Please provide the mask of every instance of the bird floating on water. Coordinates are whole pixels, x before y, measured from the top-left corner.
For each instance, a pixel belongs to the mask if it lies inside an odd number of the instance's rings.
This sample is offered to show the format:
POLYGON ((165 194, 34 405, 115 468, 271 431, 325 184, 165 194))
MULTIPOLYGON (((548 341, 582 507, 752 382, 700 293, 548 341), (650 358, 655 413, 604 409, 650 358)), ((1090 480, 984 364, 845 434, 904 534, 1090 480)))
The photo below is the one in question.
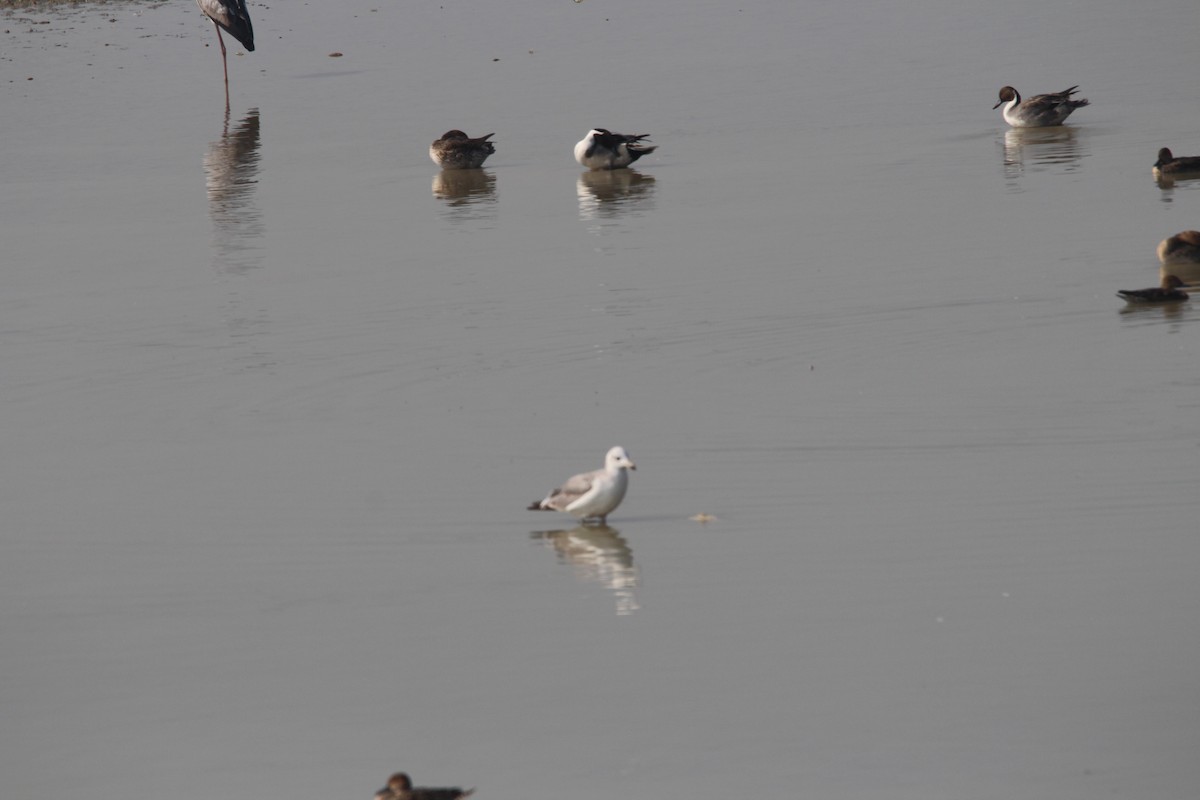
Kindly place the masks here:
POLYGON ((439 788, 413 787, 410 777, 405 772, 396 772, 388 780, 387 785, 376 793, 375 800, 459 800, 465 798, 474 793, 475 789, 463 789, 456 787, 439 788))
POLYGON ((1013 127, 1045 127, 1061 125, 1074 110, 1090 104, 1087 99, 1070 99, 1077 92, 1078 86, 1073 86, 1061 92, 1038 95, 1022 100, 1020 94, 1011 86, 1005 86, 999 92, 999 101, 993 108, 1004 106, 1002 113, 1005 120, 1013 127))
POLYGON ((1200 177, 1200 157, 1175 157, 1169 148, 1163 147, 1158 152, 1158 159, 1153 166, 1153 173, 1156 178, 1170 178, 1185 175, 1200 177))
POLYGON ((610 170, 628 167, 643 156, 655 151, 658 146, 647 146, 641 143, 650 135, 628 135, 612 132, 603 128, 594 128, 579 142, 575 145, 574 152, 575 158, 580 164, 593 170, 610 170))
POLYGON ((568 513, 583 521, 594 519, 604 525, 607 515, 619 506, 625 496, 628 485, 628 470, 636 470, 636 466, 622 446, 615 446, 606 453, 604 469, 575 475, 553 490, 543 499, 528 506, 528 510, 553 510, 568 513))
POLYGON ((1163 265, 1179 264, 1194 265, 1200 263, 1200 231, 1192 230, 1187 230, 1166 238, 1160 242, 1157 248, 1157 254, 1160 261, 1163 265))
POLYGON ((455 129, 447 132, 432 143, 429 149, 429 155, 434 162, 445 169, 473 169, 481 167, 487 157, 495 152, 494 144, 488 140, 495 133, 490 133, 478 138, 470 138, 462 131, 455 129))
POLYGON ((1137 290, 1119 290, 1116 295, 1130 303, 1146 304, 1151 303, 1165 303, 1182 302, 1189 298, 1189 294, 1180 288, 1185 284, 1179 277, 1172 274, 1166 274, 1163 278, 1161 287, 1155 287, 1137 290))
POLYGON ((252 24, 244 0, 195 0, 201 10, 216 26, 223 62, 227 107, 229 103, 227 61, 226 49, 221 34, 222 28, 237 40, 251 53, 255 50, 252 24))

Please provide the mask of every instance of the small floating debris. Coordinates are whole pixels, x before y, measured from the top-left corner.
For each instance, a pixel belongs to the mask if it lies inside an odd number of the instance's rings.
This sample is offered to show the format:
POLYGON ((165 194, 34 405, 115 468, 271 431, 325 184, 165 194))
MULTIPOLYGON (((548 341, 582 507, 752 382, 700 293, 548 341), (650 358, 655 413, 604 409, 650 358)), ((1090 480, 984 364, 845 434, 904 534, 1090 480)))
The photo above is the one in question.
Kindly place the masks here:
POLYGON ((711 514, 702 512, 688 518, 692 521, 698 522, 702 524, 706 524, 717 520, 717 517, 711 514))

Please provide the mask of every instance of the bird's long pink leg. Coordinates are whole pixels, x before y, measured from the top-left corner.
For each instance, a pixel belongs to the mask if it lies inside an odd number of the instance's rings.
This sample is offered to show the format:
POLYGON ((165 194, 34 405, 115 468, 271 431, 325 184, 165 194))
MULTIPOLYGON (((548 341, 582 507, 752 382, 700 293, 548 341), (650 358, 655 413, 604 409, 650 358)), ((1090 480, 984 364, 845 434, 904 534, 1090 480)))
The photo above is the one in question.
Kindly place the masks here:
POLYGON ((228 83, 227 60, 226 50, 221 33, 220 27, 214 20, 214 25, 216 29, 223 60, 223 66, 227 107, 229 107, 229 90, 228 83))

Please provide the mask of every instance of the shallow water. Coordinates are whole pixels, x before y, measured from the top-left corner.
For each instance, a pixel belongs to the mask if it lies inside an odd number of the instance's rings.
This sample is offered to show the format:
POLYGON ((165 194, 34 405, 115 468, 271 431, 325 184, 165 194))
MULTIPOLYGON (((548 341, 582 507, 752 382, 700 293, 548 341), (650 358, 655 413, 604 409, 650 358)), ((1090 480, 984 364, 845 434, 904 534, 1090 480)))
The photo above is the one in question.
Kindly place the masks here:
POLYGON ((1196 784, 1196 617, 1197 307, 1125 308, 1114 291, 1156 284, 1158 240, 1200 224, 1200 181, 1159 188, 1150 173, 1158 147, 1200 155, 1191 105, 1165 76, 1191 74, 1190 30, 1159 24, 1191 6, 1023 4, 825 5, 565 1, 522 12, 485 2, 387 8, 349 0, 338 5, 252 6, 258 50, 230 47, 231 109, 226 113, 215 33, 191 3, 106 3, 3 10, 0 231, 5 244, 0 571, 0 769, 7 796, 30 797, 67 784, 99 797, 367 797, 397 768, 424 783, 478 785, 481 799, 788 793, 824 798, 1192 798, 1196 784), (523 508, 619 442, 639 462, 626 502, 600 531, 523 508), (1059 131, 1010 132, 992 106, 1005 83, 1029 95, 1077 84, 1092 102, 1059 131), (572 144, 592 125, 650 135, 660 149, 630 172, 585 174, 571 161, 572 144), (478 175, 440 174, 425 154, 429 142, 449 128, 496 134, 497 152, 478 175))

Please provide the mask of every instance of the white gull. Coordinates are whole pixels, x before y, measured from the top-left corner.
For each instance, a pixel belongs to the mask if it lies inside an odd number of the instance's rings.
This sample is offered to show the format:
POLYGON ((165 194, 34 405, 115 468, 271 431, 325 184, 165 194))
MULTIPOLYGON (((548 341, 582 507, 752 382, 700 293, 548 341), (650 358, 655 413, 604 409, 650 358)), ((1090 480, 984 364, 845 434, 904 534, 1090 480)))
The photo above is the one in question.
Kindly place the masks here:
POLYGON ((615 446, 606 453, 604 469, 575 475, 553 490, 543 499, 528 506, 528 510, 552 510, 566 512, 582 520, 595 519, 604 524, 607 515, 617 508, 625 496, 628 485, 628 470, 635 470, 636 466, 622 446, 615 446))

